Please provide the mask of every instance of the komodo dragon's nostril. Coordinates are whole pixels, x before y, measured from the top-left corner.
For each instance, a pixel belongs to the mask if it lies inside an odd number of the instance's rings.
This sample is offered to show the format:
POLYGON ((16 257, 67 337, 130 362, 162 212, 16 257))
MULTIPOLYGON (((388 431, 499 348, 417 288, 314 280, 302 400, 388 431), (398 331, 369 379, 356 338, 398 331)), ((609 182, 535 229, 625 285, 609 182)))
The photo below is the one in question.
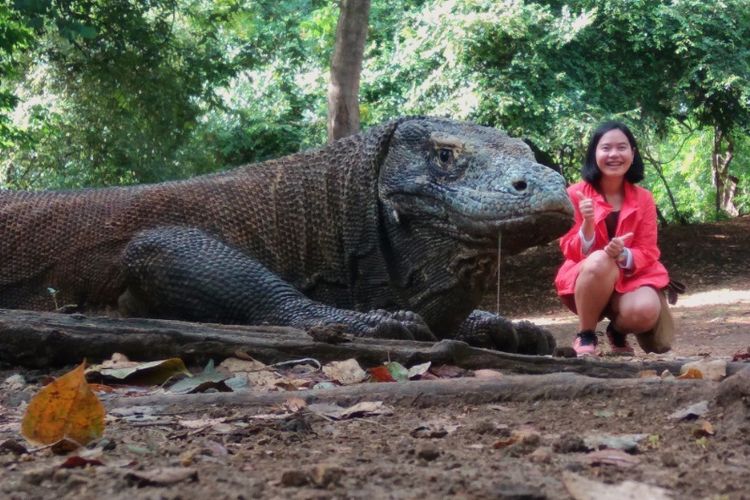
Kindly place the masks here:
POLYGON ((527 186, 527 185, 526 181, 522 180, 517 180, 512 183, 512 186, 518 191, 522 191, 526 190, 527 186))

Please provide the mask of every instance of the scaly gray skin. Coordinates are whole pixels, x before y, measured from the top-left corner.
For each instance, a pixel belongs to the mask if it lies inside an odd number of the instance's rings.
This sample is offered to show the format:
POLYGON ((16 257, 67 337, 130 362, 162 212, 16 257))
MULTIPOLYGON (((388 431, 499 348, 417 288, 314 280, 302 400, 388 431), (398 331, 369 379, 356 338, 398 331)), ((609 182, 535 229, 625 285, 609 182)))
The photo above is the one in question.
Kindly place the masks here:
POLYGON ((47 287, 58 289, 58 304, 76 303, 81 310, 99 310, 116 306, 125 314, 230 323, 289 325, 304 328, 325 324, 342 324, 356 335, 431 340, 458 336, 474 344, 512 351, 548 353, 555 344, 549 335, 525 324, 515 325, 487 312, 473 311, 496 278, 497 234, 501 230, 504 256, 561 236, 572 223, 572 210, 560 174, 535 163, 527 145, 494 129, 436 118, 403 118, 315 150, 192 180, 126 188, 35 193, 1 192, 0 201, 0 307, 46 310, 54 306, 47 287))

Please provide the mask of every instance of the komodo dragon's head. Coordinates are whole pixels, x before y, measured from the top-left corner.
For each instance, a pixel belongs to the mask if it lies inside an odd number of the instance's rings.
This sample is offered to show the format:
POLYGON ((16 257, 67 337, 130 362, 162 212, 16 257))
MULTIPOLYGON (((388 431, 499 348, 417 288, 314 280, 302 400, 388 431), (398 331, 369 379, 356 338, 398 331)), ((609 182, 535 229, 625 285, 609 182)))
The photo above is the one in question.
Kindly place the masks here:
POLYGON ((393 133, 379 176, 379 196, 386 215, 394 223, 414 222, 431 227, 461 242, 474 246, 497 246, 498 232, 502 232, 502 250, 512 253, 553 240, 566 232, 573 222, 573 208, 566 193, 564 178, 551 169, 536 163, 529 147, 523 142, 493 128, 435 118, 413 118, 399 123, 393 133))

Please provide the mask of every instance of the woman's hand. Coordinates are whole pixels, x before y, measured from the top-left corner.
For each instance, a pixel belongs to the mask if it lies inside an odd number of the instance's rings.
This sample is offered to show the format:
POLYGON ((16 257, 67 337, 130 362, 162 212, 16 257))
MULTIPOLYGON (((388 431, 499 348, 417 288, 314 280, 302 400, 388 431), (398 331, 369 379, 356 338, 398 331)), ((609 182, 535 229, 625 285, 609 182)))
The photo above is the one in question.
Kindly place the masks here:
POLYGON ((586 197, 581 191, 577 191, 576 194, 579 200, 578 207, 583 219, 581 230, 586 241, 591 241, 594 237, 594 232, 595 224, 594 220, 595 214, 595 208, 593 199, 586 197))
POLYGON ((617 261, 620 260, 621 255, 626 247, 626 243, 633 237, 633 233, 630 232, 623 235, 616 237, 612 238, 608 244, 604 248, 604 250, 609 256, 617 261))
POLYGON ((593 199, 585 196, 581 191, 577 191, 576 194, 579 199, 578 207, 581 214, 583 218, 584 222, 589 222, 593 224, 594 220, 595 212, 593 199))

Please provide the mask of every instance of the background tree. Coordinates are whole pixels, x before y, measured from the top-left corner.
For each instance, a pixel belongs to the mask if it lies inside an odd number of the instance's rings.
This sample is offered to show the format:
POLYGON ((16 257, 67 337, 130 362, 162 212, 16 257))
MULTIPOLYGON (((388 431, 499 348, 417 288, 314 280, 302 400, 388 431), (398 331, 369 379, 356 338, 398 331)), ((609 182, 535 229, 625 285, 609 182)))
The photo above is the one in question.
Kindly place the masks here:
MULTIPOLYGON (((359 104, 352 106, 365 126, 402 115, 429 114, 477 121, 528 139, 572 181, 577 179, 583 149, 592 127, 607 117, 624 120, 635 129, 648 164, 646 180, 666 220, 696 221, 750 212, 750 143, 747 138, 750 4, 742 0, 726 0, 714 5, 695 0, 656 2, 645 0, 379 0, 371 4, 363 55, 359 104)), ((339 3, 325 0, 214 0, 160 0, 116 2, 112 0, 19 0, 1 3, 0 56, 6 123, 0 130, 0 185, 8 187, 68 187, 175 179, 277 156, 326 143, 328 116, 327 93, 340 13, 339 3), (17 44, 3 33, 20 33, 17 44)))
POLYGON ((336 33, 336 40, 331 61, 330 80, 328 88, 328 140, 332 141, 358 132, 360 127, 359 96, 360 76, 368 25, 368 19, 370 7, 370 0, 339 0, 340 11, 336 33))

